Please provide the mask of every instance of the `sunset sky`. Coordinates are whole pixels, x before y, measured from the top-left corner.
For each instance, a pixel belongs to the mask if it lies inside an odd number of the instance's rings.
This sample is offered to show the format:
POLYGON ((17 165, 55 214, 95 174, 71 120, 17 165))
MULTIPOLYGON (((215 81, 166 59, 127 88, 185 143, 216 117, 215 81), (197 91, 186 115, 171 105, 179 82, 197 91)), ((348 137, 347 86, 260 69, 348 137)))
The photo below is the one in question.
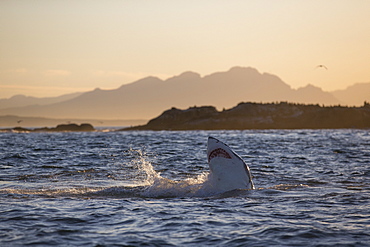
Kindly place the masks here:
POLYGON ((87 91, 99 87, 103 89, 112 89, 150 75, 165 79, 186 71, 198 72, 203 76, 218 71, 228 71, 232 66, 254 67, 261 73, 265 72, 277 75, 294 89, 311 84, 328 91, 344 88, 358 82, 370 82, 370 0, 230 0, 186 0, 182 1, 170 0, 121 0, 72 0, 68 1, 38 0, 29 1, 15 0, 0 0, 0 98, 7 98, 17 94, 41 97, 62 95, 67 93, 87 91), (320 64, 325 65, 328 69, 314 67, 320 64))

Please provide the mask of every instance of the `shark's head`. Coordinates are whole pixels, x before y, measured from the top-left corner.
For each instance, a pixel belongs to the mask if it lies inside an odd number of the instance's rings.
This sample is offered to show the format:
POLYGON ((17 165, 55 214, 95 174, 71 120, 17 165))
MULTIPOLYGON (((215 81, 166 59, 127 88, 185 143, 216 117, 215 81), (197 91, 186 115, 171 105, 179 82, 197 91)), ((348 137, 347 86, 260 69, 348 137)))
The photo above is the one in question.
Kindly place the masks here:
POLYGON ((251 174, 249 168, 246 164, 229 146, 215 138, 209 136, 208 140, 207 155, 212 178, 214 183, 214 187, 218 188, 221 191, 227 191, 237 189, 254 189, 251 174))

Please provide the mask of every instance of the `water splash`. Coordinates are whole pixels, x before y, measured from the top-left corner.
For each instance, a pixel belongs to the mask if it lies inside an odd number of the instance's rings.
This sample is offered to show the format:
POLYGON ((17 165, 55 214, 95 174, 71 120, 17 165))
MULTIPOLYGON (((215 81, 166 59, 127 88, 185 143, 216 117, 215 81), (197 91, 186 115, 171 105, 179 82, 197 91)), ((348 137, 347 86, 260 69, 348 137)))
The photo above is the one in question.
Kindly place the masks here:
POLYGON ((147 197, 165 197, 163 198, 172 197, 190 197, 206 195, 211 195, 204 190, 205 181, 207 181, 208 173, 205 173, 200 175, 195 178, 189 178, 184 180, 176 181, 161 177, 157 177, 152 184, 145 189, 141 194, 142 196, 147 197))
POLYGON ((129 149, 127 154, 134 158, 130 161, 130 165, 136 169, 136 171, 132 173, 135 174, 135 178, 137 181, 137 185, 143 190, 136 190, 136 196, 145 197, 165 198, 174 197, 199 197, 210 196, 220 193, 215 188, 213 179, 208 172, 204 172, 194 177, 192 177, 182 180, 173 180, 163 177, 160 172, 156 172, 151 161, 151 155, 140 149, 129 149))
POLYGON ((160 173, 155 171, 152 164, 149 159, 148 155, 142 150, 137 150, 131 149, 128 151, 136 157, 136 158, 131 161, 131 162, 136 169, 138 173, 137 175, 142 178, 142 185, 152 185, 157 179, 161 178, 161 177, 160 173))
POLYGON ((130 149, 129 153, 135 157, 131 162, 136 169, 137 179, 139 176, 141 180, 139 183, 140 186, 145 186, 143 190, 138 194, 142 197, 165 197, 163 198, 172 197, 181 197, 196 196, 200 194, 204 194, 204 188, 205 182, 208 178, 208 173, 203 173, 194 178, 190 178, 183 180, 176 181, 161 176, 160 172, 155 171, 155 170, 148 154, 142 150, 138 150, 130 149))

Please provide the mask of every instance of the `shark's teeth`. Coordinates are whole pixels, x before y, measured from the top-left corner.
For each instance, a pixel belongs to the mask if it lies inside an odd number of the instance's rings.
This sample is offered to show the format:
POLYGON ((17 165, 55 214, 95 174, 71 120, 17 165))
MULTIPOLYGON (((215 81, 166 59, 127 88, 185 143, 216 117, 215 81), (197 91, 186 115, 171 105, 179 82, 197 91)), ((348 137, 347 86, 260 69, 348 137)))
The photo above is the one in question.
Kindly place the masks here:
POLYGON ((217 157, 221 157, 229 159, 233 159, 232 158, 228 152, 221 148, 218 148, 214 150, 209 154, 208 158, 208 162, 212 160, 213 158, 217 157))

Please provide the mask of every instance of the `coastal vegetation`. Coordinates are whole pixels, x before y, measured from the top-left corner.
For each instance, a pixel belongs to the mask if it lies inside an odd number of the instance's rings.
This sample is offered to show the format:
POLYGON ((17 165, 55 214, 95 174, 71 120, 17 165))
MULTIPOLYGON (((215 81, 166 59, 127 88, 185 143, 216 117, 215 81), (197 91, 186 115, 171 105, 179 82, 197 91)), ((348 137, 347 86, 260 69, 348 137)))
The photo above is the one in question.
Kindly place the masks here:
POLYGON ((285 102, 271 103, 261 103, 243 102, 232 108, 219 111, 213 106, 190 107, 184 110, 173 108, 165 111, 159 116, 151 120, 145 125, 138 126, 122 129, 123 130, 218 130, 223 129, 227 130, 262 129, 317 129, 340 128, 370 128, 370 104, 366 102, 360 107, 350 107, 338 105, 332 106, 321 106, 317 104, 301 104, 285 102))

